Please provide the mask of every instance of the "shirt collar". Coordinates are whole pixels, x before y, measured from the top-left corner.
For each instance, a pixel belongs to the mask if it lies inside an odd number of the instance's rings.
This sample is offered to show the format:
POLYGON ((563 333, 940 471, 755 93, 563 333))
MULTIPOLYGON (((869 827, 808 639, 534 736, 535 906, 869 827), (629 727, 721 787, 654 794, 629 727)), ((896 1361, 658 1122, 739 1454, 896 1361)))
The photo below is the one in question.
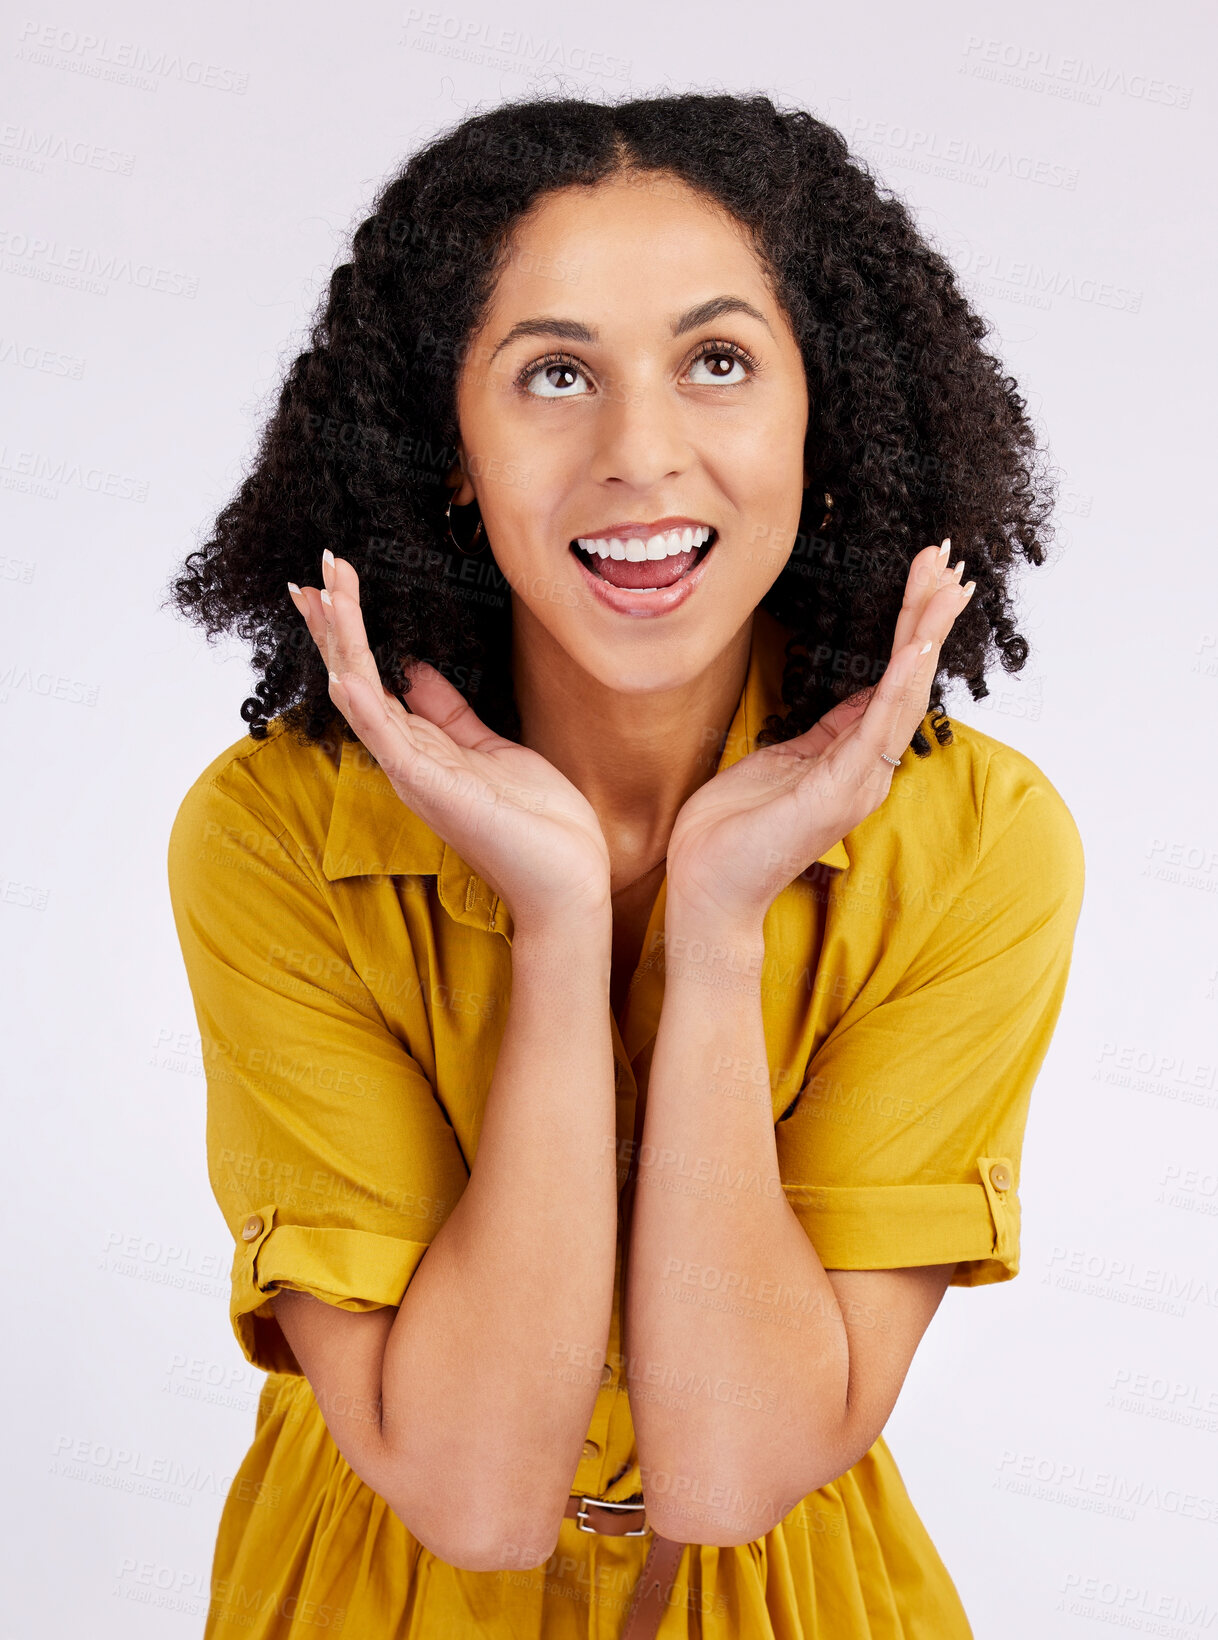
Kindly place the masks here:
MULTIPOLYGON (((343 740, 335 799, 322 862, 323 875, 330 881, 365 875, 436 875, 440 900, 457 920, 503 931, 508 912, 491 890, 429 826, 402 802, 381 768, 358 741, 343 740)), ((781 684, 788 631, 760 607, 755 611, 746 681, 715 772, 720 772, 753 751, 757 734, 768 714, 782 711, 781 684)), ((819 857, 819 862, 836 869, 847 869, 851 860, 840 839, 819 857)))

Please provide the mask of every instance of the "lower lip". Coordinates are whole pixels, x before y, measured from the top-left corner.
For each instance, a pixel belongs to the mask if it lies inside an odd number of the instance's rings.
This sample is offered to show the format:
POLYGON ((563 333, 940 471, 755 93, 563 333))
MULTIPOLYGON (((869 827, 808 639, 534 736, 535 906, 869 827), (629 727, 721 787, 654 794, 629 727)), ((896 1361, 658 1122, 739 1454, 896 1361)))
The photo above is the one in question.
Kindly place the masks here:
POLYGON ((702 580, 718 544, 718 536, 710 548, 692 569, 671 586, 647 591, 634 591, 616 587, 604 580, 588 566, 581 551, 575 551, 581 573, 593 592, 603 604, 615 612, 634 617, 651 617, 667 614, 687 600, 702 580))

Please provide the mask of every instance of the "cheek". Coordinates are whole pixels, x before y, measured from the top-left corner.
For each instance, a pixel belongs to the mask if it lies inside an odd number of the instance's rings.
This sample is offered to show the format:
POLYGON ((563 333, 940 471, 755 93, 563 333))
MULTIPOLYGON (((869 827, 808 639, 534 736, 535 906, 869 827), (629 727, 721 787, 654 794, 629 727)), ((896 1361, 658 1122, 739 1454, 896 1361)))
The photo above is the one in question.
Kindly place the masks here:
POLYGON ((803 486, 803 453, 801 448, 778 452, 772 448, 760 451, 736 495, 740 529, 741 550, 738 572, 751 580, 776 577, 791 552, 800 526, 800 519, 806 493, 803 486))
POLYGON ((740 463, 736 468, 735 496, 740 515, 751 528, 765 527, 780 531, 793 528, 799 516, 805 493, 802 447, 790 448, 769 443, 758 446, 751 459, 740 463))
POLYGON ((517 458, 510 468, 505 467, 493 480, 480 485, 482 513, 493 541, 496 559, 505 571, 522 573, 556 564, 555 553, 567 544, 562 535, 562 493, 539 472, 535 463, 517 458))
POLYGON ((741 415, 736 422, 725 424, 714 441, 719 451, 718 460, 723 469, 731 472, 742 493, 771 500, 794 482, 797 488, 802 486, 806 416, 801 414, 799 404, 783 395, 779 401, 767 405, 764 414, 741 415))

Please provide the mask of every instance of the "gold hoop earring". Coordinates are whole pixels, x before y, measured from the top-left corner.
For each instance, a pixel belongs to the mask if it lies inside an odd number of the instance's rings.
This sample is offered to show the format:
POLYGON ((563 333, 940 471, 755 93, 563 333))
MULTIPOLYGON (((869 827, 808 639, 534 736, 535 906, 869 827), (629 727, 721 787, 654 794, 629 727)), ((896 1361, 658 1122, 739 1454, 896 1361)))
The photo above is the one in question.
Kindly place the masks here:
POLYGON ((477 525, 468 545, 463 545, 456 536, 452 528, 452 517, 453 499, 451 496, 445 511, 448 539, 456 551, 466 556, 475 556, 482 552, 487 542, 480 511, 477 525))

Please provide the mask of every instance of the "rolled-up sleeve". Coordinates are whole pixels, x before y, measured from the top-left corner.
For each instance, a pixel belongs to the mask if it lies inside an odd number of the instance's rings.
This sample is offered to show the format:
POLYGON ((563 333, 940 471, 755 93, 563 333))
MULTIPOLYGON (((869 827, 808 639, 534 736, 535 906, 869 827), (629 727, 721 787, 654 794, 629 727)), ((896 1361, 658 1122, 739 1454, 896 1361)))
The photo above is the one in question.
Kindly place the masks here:
MULTIPOLYGON (((305 1292, 345 1310, 362 1311, 399 1304, 431 1241, 465 1186, 468 1174, 452 1129, 418 1060, 391 1029, 351 960, 327 885, 295 847, 273 814, 263 813, 221 775, 196 781, 176 813, 167 860, 171 903, 201 1037, 207 1088, 207 1155, 210 1184, 233 1240, 230 1319, 245 1359, 262 1370, 300 1372, 267 1300, 282 1288, 305 1292)), ((409 951, 384 954, 399 974, 412 971, 409 951)))
POLYGON ((1019 1171, 1030 1097, 1062 1008, 1084 885, 1083 845, 1071 814, 1051 783, 1019 772, 1032 766, 1022 759, 1014 777, 1001 775, 986 788, 975 868, 902 977, 876 1005, 845 1018, 811 1058, 799 1096, 775 1128, 785 1194, 827 1269, 869 1269, 956 1263, 953 1285, 972 1286, 1008 1280, 1018 1274, 1020 1239, 1019 1171))

